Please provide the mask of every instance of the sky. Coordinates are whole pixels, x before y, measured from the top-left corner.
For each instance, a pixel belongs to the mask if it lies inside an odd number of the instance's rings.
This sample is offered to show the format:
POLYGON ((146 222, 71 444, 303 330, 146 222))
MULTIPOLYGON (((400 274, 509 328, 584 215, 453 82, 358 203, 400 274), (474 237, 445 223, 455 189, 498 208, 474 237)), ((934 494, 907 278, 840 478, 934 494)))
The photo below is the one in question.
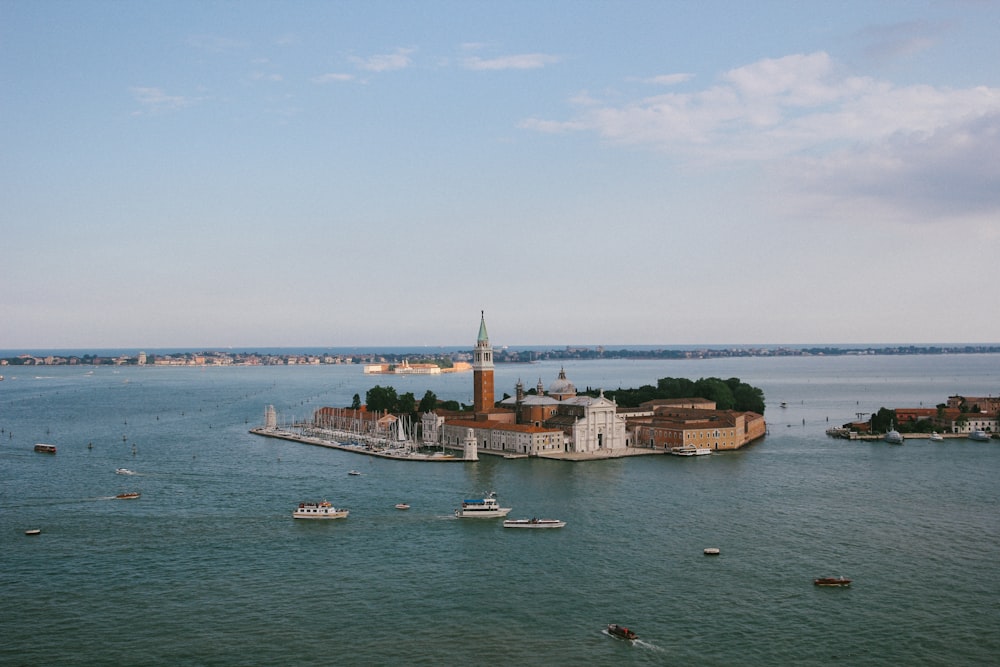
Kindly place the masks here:
POLYGON ((407 2, 397 1, 254 2, 0 0, 0 349, 171 347, 474 345, 483 310, 493 345, 972 343, 1000 341, 1000 260, 1000 2, 984 0, 692 1, 407 2))

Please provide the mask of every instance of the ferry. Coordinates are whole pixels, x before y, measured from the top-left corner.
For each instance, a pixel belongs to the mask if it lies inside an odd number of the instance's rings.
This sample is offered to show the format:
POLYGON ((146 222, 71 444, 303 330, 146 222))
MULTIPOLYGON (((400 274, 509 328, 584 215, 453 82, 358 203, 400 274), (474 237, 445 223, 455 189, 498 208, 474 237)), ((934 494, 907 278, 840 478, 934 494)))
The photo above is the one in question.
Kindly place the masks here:
POLYGON ((814 579, 814 585, 824 587, 847 587, 851 585, 852 580, 843 576, 839 577, 825 577, 814 579))
POLYGON ((626 627, 613 623, 607 626, 607 631, 610 635, 628 640, 637 640, 637 634, 633 631, 626 627))
POLYGON ((692 445, 687 445, 685 446, 681 446, 670 448, 670 454, 678 456, 699 456, 712 454, 712 450, 709 448, 696 447, 692 445))
POLYGON ((462 504, 461 508, 455 510, 456 517, 461 518, 493 518, 504 517, 510 512, 512 508, 504 508, 499 506, 495 492, 490 492, 486 497, 477 499, 465 499, 462 504))
POLYGON ((301 502, 293 512, 293 518, 298 519, 339 519, 346 518, 350 511, 346 509, 338 509, 332 506, 331 502, 325 501, 319 502, 301 502))
POLYGON ((137 499, 141 496, 141 492, 123 492, 115 496, 116 499, 137 499))
POLYGON ((554 519, 543 519, 534 518, 530 519, 508 519, 503 522, 503 528, 528 528, 532 529, 553 528, 560 528, 566 525, 565 521, 554 519))
POLYGON ((34 444, 34 450, 35 452, 55 454, 57 450, 54 445, 44 444, 34 444))

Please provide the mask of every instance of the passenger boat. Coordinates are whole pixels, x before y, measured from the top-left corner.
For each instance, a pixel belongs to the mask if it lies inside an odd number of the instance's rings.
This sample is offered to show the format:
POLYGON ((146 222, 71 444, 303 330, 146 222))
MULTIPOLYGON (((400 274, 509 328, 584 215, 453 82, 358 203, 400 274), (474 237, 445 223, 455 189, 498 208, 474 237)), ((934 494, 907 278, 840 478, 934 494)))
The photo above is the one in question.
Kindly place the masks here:
POLYGON ((608 633, 613 636, 628 640, 633 640, 637 639, 637 634, 633 631, 626 627, 615 623, 607 625, 607 629, 608 633))
POLYGON ((337 509, 329 502, 325 500, 321 502, 300 502, 298 506, 293 512, 293 518, 298 519, 339 519, 346 518, 350 511, 346 509, 337 509))
POLYGON ((116 499, 137 499, 141 496, 141 492, 123 492, 115 496, 116 499))
POLYGON ((935 431, 930 434, 929 440, 933 442, 943 442, 944 439, 943 436, 935 431))
POLYGON ((850 586, 852 580, 842 576, 840 577, 825 577, 814 579, 814 585, 824 587, 846 587, 850 586))
POLYGON ((529 528, 533 529, 538 528, 560 528, 566 525, 565 521, 554 519, 544 519, 533 518, 529 519, 508 519, 503 522, 503 528, 529 528))
POLYGON ((976 430, 969 433, 968 436, 969 439, 977 441, 987 441, 991 438, 987 432, 980 430, 976 430))
POLYGON ((47 444, 34 444, 34 450, 35 452, 55 454, 57 450, 55 446, 47 444))
POLYGON ((690 445, 682 446, 670 448, 670 454, 678 456, 693 456, 710 455, 713 451, 709 448, 701 448, 690 445))
POLYGON ((499 506, 495 492, 491 492, 483 498, 475 499, 465 499, 462 504, 461 508, 455 510, 456 517, 463 518, 491 518, 504 517, 510 512, 512 508, 504 508, 499 506))
POLYGON ((395 506, 396 509, 401 510, 406 510, 410 509, 410 505, 406 503, 397 503, 395 506))

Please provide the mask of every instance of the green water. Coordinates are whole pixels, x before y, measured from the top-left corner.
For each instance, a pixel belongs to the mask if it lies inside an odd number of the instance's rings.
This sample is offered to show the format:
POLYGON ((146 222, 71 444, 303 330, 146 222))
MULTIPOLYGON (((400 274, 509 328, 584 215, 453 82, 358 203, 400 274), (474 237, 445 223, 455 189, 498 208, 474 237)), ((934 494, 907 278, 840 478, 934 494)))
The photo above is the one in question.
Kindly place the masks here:
MULTIPOLYGON (((589 463, 485 458, 476 464, 426 464, 383 460, 250 435, 270 403, 283 415, 305 415, 321 405, 344 405, 374 383, 355 367, 181 369, 17 369, 0 386, 0 663, 7 665, 883 665, 993 664, 1000 650, 994 623, 999 616, 1000 443, 909 441, 902 447, 827 439, 824 428, 878 407, 942 402, 949 392, 994 393, 1000 355, 952 358, 731 360, 724 364, 589 362, 565 366, 576 386, 636 386, 666 375, 739 377, 766 390, 770 436, 740 452, 694 458, 644 457, 589 463), (505 531, 499 521, 454 519, 458 502, 494 489, 513 517, 546 516, 568 521, 563 530, 505 531), (352 510, 346 521, 302 522, 289 518, 295 502, 324 498, 352 510), (608 637, 602 630, 610 622, 626 623, 641 635, 635 644, 608 637), (811 579, 842 574, 855 579, 850 589, 818 589, 811 579), (35 441, 57 444, 55 457, 32 452, 35 441), (110 498, 133 487, 143 493, 137 502, 110 498), (704 557, 704 547, 720 547, 719 557, 704 557), (136 476, 115 475, 118 466, 136 470, 136 476), (403 500, 413 507, 404 513, 392 507, 403 500), (37 527, 43 534, 27 538, 22 531, 37 527)), ((396 389, 462 400, 472 387, 469 376, 399 381, 396 389)), ((535 365, 497 368, 498 397, 518 379, 552 381, 560 366, 535 365)))

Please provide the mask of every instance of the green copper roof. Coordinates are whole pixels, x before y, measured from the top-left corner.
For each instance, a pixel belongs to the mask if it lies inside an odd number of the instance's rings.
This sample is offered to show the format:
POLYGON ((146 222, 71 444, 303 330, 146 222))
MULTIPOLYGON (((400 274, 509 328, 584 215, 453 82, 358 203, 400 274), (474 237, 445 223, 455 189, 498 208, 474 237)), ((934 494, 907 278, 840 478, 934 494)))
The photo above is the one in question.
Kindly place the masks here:
POLYGON ((484 311, 481 311, 481 321, 479 333, 477 340, 481 342, 488 342, 489 339, 485 323, 484 315, 484 311))

